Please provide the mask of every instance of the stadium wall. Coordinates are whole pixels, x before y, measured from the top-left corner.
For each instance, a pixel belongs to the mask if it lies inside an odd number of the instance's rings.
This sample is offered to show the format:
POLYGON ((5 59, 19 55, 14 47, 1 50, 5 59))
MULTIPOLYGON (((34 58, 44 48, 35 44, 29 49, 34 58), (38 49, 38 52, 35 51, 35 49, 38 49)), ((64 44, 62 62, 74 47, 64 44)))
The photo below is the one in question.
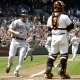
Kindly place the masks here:
MULTIPOLYGON (((48 55, 48 52, 46 48, 44 47, 40 47, 38 48, 33 51, 33 55, 48 55)), ((0 56, 8 56, 9 51, 9 47, 0 47, 0 56)), ((71 54, 72 53, 71 49, 71 45, 69 48, 68 54, 69 52, 71 54)), ((79 54, 80 53, 80 49, 79 48, 77 53, 79 54)), ((18 54, 19 53, 15 54, 18 55, 18 54)))

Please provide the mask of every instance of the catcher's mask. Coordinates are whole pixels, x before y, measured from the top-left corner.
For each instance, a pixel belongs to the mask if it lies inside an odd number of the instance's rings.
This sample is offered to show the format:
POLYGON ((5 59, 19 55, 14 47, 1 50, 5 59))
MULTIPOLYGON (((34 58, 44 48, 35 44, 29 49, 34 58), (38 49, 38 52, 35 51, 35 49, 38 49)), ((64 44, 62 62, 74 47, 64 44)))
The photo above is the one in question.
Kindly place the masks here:
POLYGON ((65 4, 61 1, 60 0, 55 2, 54 1, 53 7, 54 5, 54 12, 63 12, 64 10, 64 8, 65 4))

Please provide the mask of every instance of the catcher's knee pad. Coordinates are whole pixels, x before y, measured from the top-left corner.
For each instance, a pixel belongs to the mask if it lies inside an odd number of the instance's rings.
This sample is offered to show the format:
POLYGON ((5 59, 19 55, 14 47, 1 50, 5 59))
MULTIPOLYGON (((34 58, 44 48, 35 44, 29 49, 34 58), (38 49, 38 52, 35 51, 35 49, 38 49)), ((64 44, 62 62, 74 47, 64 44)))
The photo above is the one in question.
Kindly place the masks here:
POLYGON ((50 58, 54 60, 55 61, 58 55, 58 53, 56 54, 50 54, 49 57, 50 58))
POLYGON ((66 71, 67 61, 68 57, 67 53, 63 54, 62 53, 59 66, 58 73, 60 75, 64 74, 66 71))
POLYGON ((68 53, 64 53, 66 54, 61 54, 61 58, 59 59, 63 59, 63 58, 67 60, 68 58, 68 53))

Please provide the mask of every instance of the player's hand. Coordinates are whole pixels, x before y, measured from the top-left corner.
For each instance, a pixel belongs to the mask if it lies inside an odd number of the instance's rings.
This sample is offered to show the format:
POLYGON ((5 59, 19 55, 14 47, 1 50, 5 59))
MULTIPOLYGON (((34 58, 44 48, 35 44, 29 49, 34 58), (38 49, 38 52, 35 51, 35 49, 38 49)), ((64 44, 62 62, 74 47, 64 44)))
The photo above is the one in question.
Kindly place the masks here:
POLYGON ((20 36, 22 33, 20 32, 15 32, 15 34, 20 36))

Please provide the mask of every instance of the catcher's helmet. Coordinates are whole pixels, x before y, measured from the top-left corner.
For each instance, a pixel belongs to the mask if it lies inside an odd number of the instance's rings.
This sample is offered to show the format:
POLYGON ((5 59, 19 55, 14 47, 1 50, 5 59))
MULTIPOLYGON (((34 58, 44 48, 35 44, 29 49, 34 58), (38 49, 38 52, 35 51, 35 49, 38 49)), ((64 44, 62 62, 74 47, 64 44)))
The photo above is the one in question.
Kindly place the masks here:
POLYGON ((60 0, 55 2, 54 1, 53 7, 54 5, 54 12, 63 12, 64 10, 64 8, 65 4, 61 1, 60 0))

